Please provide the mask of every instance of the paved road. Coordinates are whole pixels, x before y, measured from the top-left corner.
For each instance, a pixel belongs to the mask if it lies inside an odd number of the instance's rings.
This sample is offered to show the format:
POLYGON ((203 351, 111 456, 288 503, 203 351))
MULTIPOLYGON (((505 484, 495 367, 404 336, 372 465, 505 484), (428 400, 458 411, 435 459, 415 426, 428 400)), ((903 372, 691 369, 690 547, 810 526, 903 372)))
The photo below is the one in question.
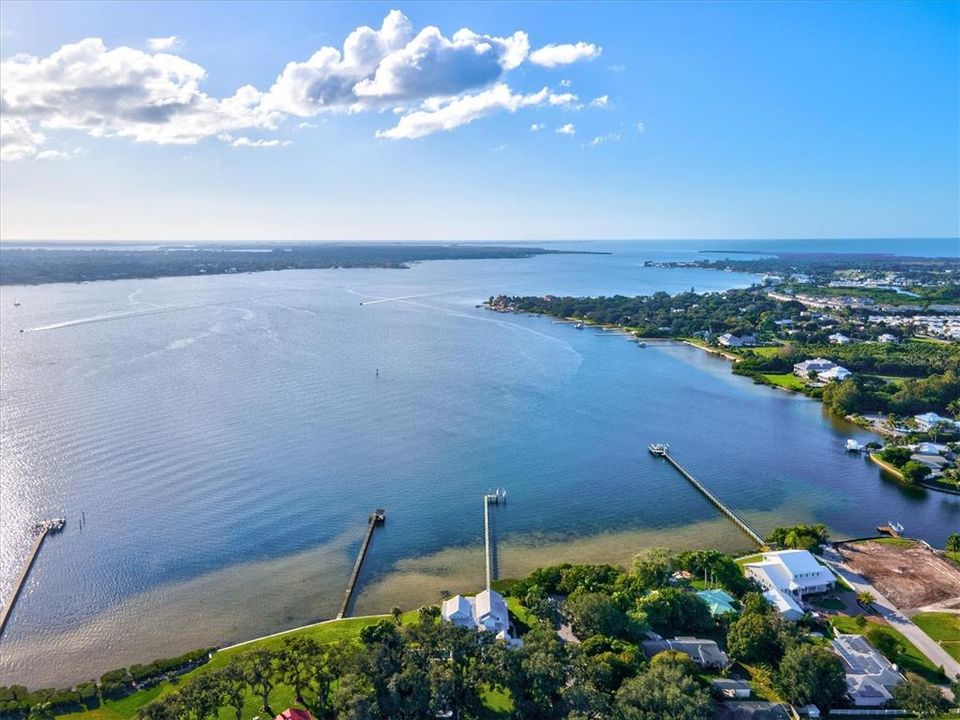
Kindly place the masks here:
POLYGON ((932 639, 899 610, 862 576, 854 572, 844 564, 841 557, 831 548, 826 548, 823 555, 828 564, 858 592, 869 591, 875 598, 873 606, 878 613, 909 640, 937 667, 942 666, 950 679, 960 675, 960 663, 955 660, 932 639))

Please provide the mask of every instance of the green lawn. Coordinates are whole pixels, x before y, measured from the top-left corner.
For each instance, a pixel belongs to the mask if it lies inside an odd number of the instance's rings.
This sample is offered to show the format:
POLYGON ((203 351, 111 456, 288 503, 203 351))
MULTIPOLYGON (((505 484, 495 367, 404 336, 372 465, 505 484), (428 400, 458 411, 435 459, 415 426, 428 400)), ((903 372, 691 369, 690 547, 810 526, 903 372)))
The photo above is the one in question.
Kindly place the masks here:
POLYGON ((929 636, 940 643, 944 650, 960 662, 960 615, 948 613, 922 613, 914 616, 912 620, 929 636))
POLYGON ((915 541, 903 538, 883 537, 865 542, 871 542, 898 547, 913 547, 916 543, 915 541))
POLYGON ((791 373, 785 373, 783 374, 761 374, 760 376, 769 384, 791 390, 798 391, 802 390, 806 387, 806 383, 802 379, 791 373))
POLYGON ((740 566, 741 570, 748 563, 759 562, 764 558, 760 552, 755 554, 749 555, 741 557, 735 559, 736 564, 740 566))
MULTIPOLYGON (((508 596, 506 600, 509 612, 515 617, 518 625, 528 628, 532 627, 537 624, 537 619, 530 611, 530 610, 521 604, 519 598, 508 596)), ((525 632, 521 626, 518 631, 525 632)))
POLYGON ((844 603, 837 599, 832 597, 826 597, 822 598, 814 598, 812 601, 815 605, 829 610, 840 611, 846 607, 844 603))
POLYGON ((915 673, 934 683, 943 682, 936 667, 905 637, 898 631, 887 625, 869 619, 866 627, 862 632, 857 626, 854 618, 847 616, 832 617, 830 622, 839 632, 847 634, 863 634, 882 653, 893 663, 897 664, 902 671, 915 673))
POLYGON ((766 346, 764 347, 756 347, 746 349, 763 358, 768 358, 776 356, 783 348, 780 346, 766 346))
MULTIPOLYGON (((256 648, 279 649, 285 638, 293 636, 307 636, 325 644, 358 638, 362 628, 389 616, 379 616, 370 618, 351 618, 318 624, 215 653, 210 662, 178 678, 176 683, 164 682, 148 690, 134 693, 118 700, 108 700, 101 706, 93 710, 63 714, 58 717, 68 720, 125 720, 135 717, 138 710, 158 697, 175 691, 180 684, 203 673, 225 666, 232 657, 256 648)), ((293 704, 293 690, 287 686, 279 685, 270 694, 271 707, 278 712, 293 704)), ((247 699, 243 715, 248 718, 259 714, 259 699, 250 694, 247 699)), ((404 614, 400 622, 407 623, 416 622, 418 612, 412 611, 404 614)), ((233 720, 233 711, 225 708, 220 712, 220 720, 233 720)))

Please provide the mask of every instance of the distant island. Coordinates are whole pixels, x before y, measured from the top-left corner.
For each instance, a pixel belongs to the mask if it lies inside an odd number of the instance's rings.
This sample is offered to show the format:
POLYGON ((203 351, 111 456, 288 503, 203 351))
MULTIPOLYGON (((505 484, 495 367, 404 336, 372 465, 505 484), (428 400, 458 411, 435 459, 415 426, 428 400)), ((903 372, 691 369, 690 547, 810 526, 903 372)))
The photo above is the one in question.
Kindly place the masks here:
POLYGON ((0 247, 0 285, 30 285, 54 283, 245 273, 297 269, 364 268, 408 268, 411 263, 429 260, 496 259, 519 259, 546 254, 586 254, 580 251, 566 251, 520 246, 424 243, 321 243, 309 244, 193 245, 145 246, 141 249, 130 249, 128 245, 106 250, 101 244, 80 250, 77 244, 63 249, 53 244, 26 244, 0 247))

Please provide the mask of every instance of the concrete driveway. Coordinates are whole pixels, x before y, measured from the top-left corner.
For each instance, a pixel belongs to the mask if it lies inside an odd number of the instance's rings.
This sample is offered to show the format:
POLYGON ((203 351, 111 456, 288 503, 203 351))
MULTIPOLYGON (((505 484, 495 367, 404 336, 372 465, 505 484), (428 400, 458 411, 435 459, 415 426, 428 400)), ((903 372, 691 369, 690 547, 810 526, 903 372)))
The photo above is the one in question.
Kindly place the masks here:
POLYGON ((830 547, 824 549, 823 558, 837 574, 844 578, 857 592, 866 591, 871 593, 875 599, 873 606, 876 612, 909 640, 936 666, 942 666, 948 678, 952 679, 960 675, 960 664, 953 658, 897 608, 863 577, 849 569, 842 561, 841 556, 830 547))

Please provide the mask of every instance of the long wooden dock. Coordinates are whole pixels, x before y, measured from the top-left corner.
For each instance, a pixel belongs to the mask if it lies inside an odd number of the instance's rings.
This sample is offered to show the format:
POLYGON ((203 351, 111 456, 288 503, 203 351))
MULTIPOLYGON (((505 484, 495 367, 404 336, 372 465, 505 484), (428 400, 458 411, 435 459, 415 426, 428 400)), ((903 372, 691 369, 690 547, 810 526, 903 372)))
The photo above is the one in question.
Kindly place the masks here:
POLYGON ((495 550, 491 538, 489 510, 490 504, 506 503, 506 491, 499 488, 496 492, 485 495, 483 500, 484 508, 484 527, 485 549, 486 583, 486 589, 490 589, 492 579, 496 579, 495 564, 495 550))
POLYGON ((351 575, 346 588, 344 598, 340 610, 337 615, 337 619, 341 619, 346 616, 351 598, 374 531, 378 524, 382 524, 385 520, 385 510, 377 508, 368 518, 368 527, 351 575))
POLYGON ((662 443, 653 443, 648 447, 652 455, 662 457, 669 463, 723 513, 727 516, 758 545, 763 547, 766 543, 763 538, 740 517, 701 482, 669 453, 669 446, 662 443))
POLYGON ((61 518, 36 524, 37 535, 24 566, 7 603, 0 610, 0 638, 6 626, 10 615, 25 584, 42 546, 48 534, 58 532, 63 529, 65 521, 61 518))

